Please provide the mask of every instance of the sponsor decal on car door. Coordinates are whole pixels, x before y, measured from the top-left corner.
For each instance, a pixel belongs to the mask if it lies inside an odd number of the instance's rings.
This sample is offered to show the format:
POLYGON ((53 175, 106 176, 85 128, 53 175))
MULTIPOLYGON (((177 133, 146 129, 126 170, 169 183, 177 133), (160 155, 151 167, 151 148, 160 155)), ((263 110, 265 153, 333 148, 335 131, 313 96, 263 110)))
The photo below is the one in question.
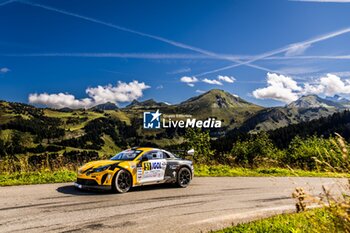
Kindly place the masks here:
POLYGON ((139 170, 138 173, 138 178, 140 174, 141 176, 141 178, 140 183, 151 182, 161 181, 165 179, 164 178, 166 167, 167 161, 161 157, 159 157, 163 155, 162 154, 158 154, 159 158, 151 159, 147 161, 142 162, 142 170, 142 175, 139 173, 141 173, 139 170))

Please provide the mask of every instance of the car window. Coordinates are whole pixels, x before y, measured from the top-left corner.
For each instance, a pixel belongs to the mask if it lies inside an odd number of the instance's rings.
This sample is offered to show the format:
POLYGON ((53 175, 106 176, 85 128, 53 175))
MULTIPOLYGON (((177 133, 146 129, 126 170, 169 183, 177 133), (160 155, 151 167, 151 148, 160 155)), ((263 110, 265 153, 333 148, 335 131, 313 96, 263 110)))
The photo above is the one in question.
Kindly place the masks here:
POLYGON ((170 155, 171 154, 165 151, 163 151, 163 158, 166 159, 174 157, 170 155))
POLYGON ((148 160, 163 159, 163 152, 158 150, 156 150, 149 152, 145 153, 142 157, 146 157, 148 160))
POLYGON ((111 158, 111 160, 126 160, 130 161, 136 158, 142 151, 140 150, 136 150, 128 149, 130 150, 126 150, 119 153, 111 158))

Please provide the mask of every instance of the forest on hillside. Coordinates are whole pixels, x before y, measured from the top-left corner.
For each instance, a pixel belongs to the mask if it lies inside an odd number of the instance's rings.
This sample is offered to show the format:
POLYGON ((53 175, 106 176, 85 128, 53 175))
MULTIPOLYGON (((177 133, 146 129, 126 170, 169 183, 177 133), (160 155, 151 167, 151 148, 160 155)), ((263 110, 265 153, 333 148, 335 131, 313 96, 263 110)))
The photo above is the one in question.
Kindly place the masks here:
MULTIPOLYGON (((101 158, 107 158, 121 150, 134 146, 147 146, 160 147, 173 151, 195 148, 196 154, 193 160, 198 163, 207 164, 227 164, 233 166, 253 167, 266 166, 272 166, 283 167, 288 166, 310 170, 317 169, 316 158, 322 157, 324 152, 330 150, 335 151, 335 132, 342 136, 348 142, 350 138, 350 111, 345 111, 326 117, 285 127, 270 131, 251 134, 239 128, 229 131, 226 135, 216 139, 210 136, 212 132, 191 129, 171 128, 150 134, 133 126, 142 124, 141 119, 133 118, 129 124, 118 117, 113 117, 112 112, 103 111, 74 113, 80 115, 75 117, 65 113, 65 118, 58 116, 47 116, 42 110, 30 106, 14 108, 15 113, 26 117, 12 117, 10 121, 3 121, 0 125, 1 136, 0 141, 0 156, 3 161, 11 161, 14 170, 21 170, 21 163, 30 169, 36 169, 44 166, 53 168, 59 164, 79 164, 101 158), (87 122, 77 130, 72 131, 69 125, 76 127, 83 122, 87 122), (168 145, 157 144, 165 140, 169 141, 168 145), (107 150, 105 144, 109 145, 107 150)), ((1 167, 5 170, 9 168, 1 167)))

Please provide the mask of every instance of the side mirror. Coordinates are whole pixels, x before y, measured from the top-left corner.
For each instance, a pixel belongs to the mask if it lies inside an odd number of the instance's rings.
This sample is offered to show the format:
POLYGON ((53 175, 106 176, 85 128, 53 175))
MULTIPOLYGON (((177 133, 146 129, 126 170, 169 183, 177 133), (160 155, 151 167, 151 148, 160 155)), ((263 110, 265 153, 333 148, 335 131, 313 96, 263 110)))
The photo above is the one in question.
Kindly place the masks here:
POLYGON ((148 160, 148 158, 146 157, 142 157, 141 162, 149 161, 148 160))
POLYGON ((195 150, 193 149, 191 149, 187 151, 187 154, 193 156, 195 152, 195 150))

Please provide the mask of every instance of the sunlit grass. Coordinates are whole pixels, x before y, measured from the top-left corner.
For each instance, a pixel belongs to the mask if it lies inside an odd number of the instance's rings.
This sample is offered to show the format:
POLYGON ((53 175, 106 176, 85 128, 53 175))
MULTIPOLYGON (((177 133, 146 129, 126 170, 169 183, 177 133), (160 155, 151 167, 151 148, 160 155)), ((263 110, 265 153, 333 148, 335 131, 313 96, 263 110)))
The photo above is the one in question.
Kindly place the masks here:
MULTIPOLYGON (((255 169, 241 168, 235 168, 224 165, 215 165, 211 166, 207 165, 195 165, 195 177, 278 177, 289 176, 312 177, 349 177, 349 174, 342 173, 322 172, 294 170, 279 168, 259 168, 255 169)), ((76 177, 76 172, 68 169, 62 169, 55 171, 46 170, 40 171, 27 171, 7 173, 0 173, 0 186, 32 184, 57 183, 74 181, 76 177)))
POLYGON ((31 184, 41 184, 52 183, 71 182, 75 180, 76 178, 76 173, 75 171, 65 170, 60 170, 51 172, 53 171, 21 172, 17 172, 9 174, 0 174, 0 186, 20 185, 31 184))
POLYGON ((215 233, 244 233, 248 232, 253 233, 286 233, 319 232, 342 232, 335 223, 335 217, 328 210, 324 209, 316 209, 308 211, 302 213, 286 214, 279 215, 265 219, 242 224, 217 231, 215 233))
POLYGON ((195 176, 204 177, 224 177, 222 176, 233 177, 239 176, 248 177, 254 177, 289 176, 296 177, 294 176, 307 177, 336 177, 340 178, 345 177, 350 177, 348 173, 325 172, 311 171, 307 171, 298 169, 276 168, 257 168, 253 169, 238 167, 232 167, 225 165, 195 165, 195 176))

